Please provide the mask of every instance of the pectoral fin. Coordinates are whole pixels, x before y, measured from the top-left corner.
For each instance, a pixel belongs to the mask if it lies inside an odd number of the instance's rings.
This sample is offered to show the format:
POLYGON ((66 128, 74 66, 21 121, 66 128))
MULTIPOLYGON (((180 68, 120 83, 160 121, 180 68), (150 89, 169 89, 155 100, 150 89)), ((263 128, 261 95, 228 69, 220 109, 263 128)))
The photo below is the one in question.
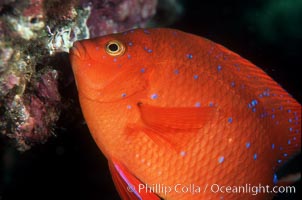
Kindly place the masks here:
POLYGON ((210 121, 214 113, 214 107, 161 107, 153 106, 141 103, 137 103, 139 108, 143 122, 148 126, 152 128, 158 129, 186 130, 199 129, 203 127, 208 121, 210 121))
POLYGON ((166 146, 176 152, 179 153, 182 149, 188 142, 190 140, 194 138, 194 134, 198 134, 199 129, 202 129, 213 117, 215 108, 211 107, 175 107, 169 108, 153 106, 141 103, 138 103, 138 105, 144 126, 137 125, 139 126, 132 125, 128 127, 128 132, 134 132, 138 131, 143 132, 149 136, 152 140, 160 146, 166 146))

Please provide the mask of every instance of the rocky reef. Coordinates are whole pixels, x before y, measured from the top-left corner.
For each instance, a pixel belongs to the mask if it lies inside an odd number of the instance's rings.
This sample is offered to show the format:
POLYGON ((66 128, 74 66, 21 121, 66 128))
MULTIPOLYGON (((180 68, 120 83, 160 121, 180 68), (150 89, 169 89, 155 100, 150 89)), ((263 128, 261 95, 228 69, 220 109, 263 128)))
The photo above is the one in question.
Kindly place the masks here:
POLYGON ((74 41, 127 30, 136 27, 145 27, 156 12, 157 0, 63 0, 0 0, 0 131, 3 139, 8 138, 14 143, 18 150, 23 151, 30 149, 35 144, 45 143, 50 136, 55 135, 56 124, 61 113, 66 113, 66 98, 60 93, 72 80, 72 74, 65 71, 68 66, 64 60, 68 57, 67 53, 74 41))

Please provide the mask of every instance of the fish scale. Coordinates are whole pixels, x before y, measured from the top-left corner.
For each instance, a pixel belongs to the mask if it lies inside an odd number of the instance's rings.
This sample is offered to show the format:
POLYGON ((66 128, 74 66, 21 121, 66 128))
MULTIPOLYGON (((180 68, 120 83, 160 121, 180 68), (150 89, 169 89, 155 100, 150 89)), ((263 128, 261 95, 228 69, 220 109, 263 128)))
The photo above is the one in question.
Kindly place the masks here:
POLYGON ((256 186, 260 184, 274 186, 276 169, 301 148, 301 105, 259 68, 243 58, 220 45, 198 36, 171 29, 158 28, 156 29, 137 29, 122 33, 76 42, 70 53, 71 61, 77 85, 81 107, 91 133, 97 144, 108 160, 113 179, 122 199, 158 199, 158 197, 175 200, 180 199, 272 199, 273 193, 260 193, 253 196, 251 191, 238 193, 212 192, 208 187, 217 184, 224 186, 256 186), (118 51, 111 55, 106 48, 114 42, 118 51), (149 185, 152 189, 139 191, 139 186, 149 185), (134 192, 129 191, 128 186, 133 187, 134 192), (173 191, 164 191, 171 186, 173 191), (180 191, 176 189, 183 189, 187 191, 180 191))

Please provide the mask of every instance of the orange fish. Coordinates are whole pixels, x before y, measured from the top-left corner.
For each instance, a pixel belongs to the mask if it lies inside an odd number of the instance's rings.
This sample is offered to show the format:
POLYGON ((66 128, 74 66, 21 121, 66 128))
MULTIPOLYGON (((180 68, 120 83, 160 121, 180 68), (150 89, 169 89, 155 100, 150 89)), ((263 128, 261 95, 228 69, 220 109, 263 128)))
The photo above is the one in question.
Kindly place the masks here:
POLYGON ((79 94, 81 107, 91 133, 95 141, 108 160, 113 179, 120 195, 124 199, 141 199, 145 200, 160 199, 176 200, 225 199, 267 199, 273 197, 277 178, 275 173, 279 166, 301 149, 301 105, 263 71, 244 58, 220 45, 201 37, 171 29, 159 28, 155 29, 139 29, 92 39, 76 42, 69 53, 79 94), (263 188, 267 186, 269 191, 263 188))

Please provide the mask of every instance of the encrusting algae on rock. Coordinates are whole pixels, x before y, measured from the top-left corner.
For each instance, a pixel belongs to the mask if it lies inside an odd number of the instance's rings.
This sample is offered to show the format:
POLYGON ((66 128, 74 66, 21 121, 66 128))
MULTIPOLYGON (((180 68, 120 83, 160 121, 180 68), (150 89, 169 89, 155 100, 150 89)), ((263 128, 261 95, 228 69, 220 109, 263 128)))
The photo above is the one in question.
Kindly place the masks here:
POLYGON ((114 32, 123 31, 135 27, 143 27, 154 14, 156 10, 157 0, 146 0, 142 1, 132 0, 93 1, 79 0, 68 0, 64 1, 52 0, 37 0, 13 1, 0 1, 0 133, 12 139, 15 143, 18 150, 23 151, 30 149, 34 144, 45 143, 50 136, 54 135, 54 129, 58 120, 63 107, 64 96, 59 95, 60 81, 64 82, 72 77, 70 73, 63 77, 65 65, 64 61, 60 60, 76 40, 86 39, 92 36, 97 36, 114 32))

